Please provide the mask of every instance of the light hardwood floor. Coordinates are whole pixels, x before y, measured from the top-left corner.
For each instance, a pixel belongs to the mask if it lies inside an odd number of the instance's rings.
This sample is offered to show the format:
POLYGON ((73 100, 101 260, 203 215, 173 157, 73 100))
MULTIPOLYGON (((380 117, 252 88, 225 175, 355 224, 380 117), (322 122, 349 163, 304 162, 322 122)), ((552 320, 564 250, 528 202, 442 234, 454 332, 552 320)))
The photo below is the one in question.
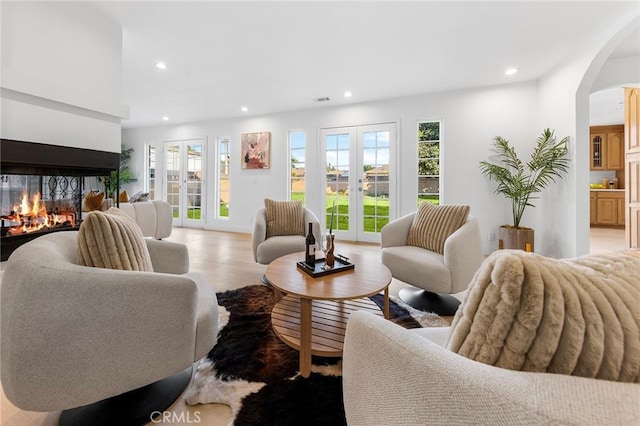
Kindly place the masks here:
MULTIPOLYGON (((259 284, 267 266, 254 263, 251 247, 251 236, 246 234, 210 231, 185 228, 174 228, 172 235, 166 240, 188 244, 191 270, 201 272, 206 275, 216 292, 220 292, 253 284, 259 284)), ((226 405, 214 404, 187 406, 181 397, 169 410, 177 416, 171 421, 158 424, 185 425, 194 423, 174 421, 178 418, 195 420, 197 412, 201 424, 216 426, 229 424, 230 411, 226 405)), ((0 399, 0 425, 32 426, 41 425, 53 426, 57 424, 59 412, 37 413, 20 410, 8 401, 2 391, 0 399)), ((606 228, 591 228, 591 253, 621 250, 625 248, 624 230, 606 228)), ((344 242, 337 242, 337 252, 354 252, 372 255, 379 255, 379 246, 375 244, 356 244, 344 242)), ((399 290, 406 285, 394 279, 390 287, 390 294, 396 296, 399 290)), ((0 271, 4 269, 2 261, 0 271)))

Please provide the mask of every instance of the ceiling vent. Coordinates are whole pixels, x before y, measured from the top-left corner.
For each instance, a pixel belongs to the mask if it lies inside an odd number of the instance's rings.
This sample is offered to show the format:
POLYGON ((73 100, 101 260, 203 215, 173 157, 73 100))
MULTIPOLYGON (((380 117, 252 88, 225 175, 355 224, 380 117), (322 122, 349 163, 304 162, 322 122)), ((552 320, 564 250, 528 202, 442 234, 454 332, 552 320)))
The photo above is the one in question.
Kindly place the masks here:
POLYGON ((319 97, 314 99, 314 101, 317 103, 321 103, 330 101, 330 98, 328 97, 319 97))

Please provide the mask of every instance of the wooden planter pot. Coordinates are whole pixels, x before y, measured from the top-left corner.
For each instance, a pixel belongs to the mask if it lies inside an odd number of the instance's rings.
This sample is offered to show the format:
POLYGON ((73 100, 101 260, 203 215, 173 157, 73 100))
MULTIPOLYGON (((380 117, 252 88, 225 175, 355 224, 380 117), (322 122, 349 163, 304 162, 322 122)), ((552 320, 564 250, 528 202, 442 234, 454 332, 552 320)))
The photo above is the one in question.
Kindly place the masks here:
POLYGON ((532 228, 520 227, 516 228, 508 225, 504 225, 499 228, 498 249, 520 249, 529 252, 534 252, 534 231, 532 228))

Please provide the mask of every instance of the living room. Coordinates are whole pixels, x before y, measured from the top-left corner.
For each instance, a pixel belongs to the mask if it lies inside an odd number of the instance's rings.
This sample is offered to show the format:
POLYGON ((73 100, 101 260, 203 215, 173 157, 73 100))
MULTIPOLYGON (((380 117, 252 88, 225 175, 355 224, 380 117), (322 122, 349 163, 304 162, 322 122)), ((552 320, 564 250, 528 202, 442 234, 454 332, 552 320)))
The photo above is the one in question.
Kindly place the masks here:
MULTIPOLYGON (((265 205, 263 199, 285 200, 290 197, 290 132, 304 132, 306 149, 305 205, 323 221, 327 204, 323 130, 391 123, 396 136, 389 163, 394 191, 389 218, 395 219, 416 210, 418 193, 417 132, 419 122, 436 121, 441 124, 440 204, 467 204, 479 222, 483 254, 488 255, 499 247, 494 232, 509 219, 509 203, 494 193, 494 185, 480 175, 479 162, 491 157, 491 141, 499 135, 509 139, 518 151, 529 152, 543 128, 554 129, 557 137, 569 136, 570 171, 528 209, 525 222, 536 230, 536 253, 555 258, 569 258, 589 253, 589 94, 606 88, 640 84, 638 57, 611 56, 617 47, 637 38, 640 12, 634 2, 517 4, 473 2, 448 6, 438 2, 326 4, 230 3, 206 2, 185 6, 190 12, 179 16, 180 2, 155 3, 131 2, 116 4, 2 2, 2 138, 119 153, 122 145, 135 149, 129 165, 138 181, 124 187, 130 194, 149 190, 148 147, 155 147, 156 200, 166 196, 162 182, 166 161, 162 153, 167 143, 190 140, 201 140, 205 149, 201 220, 195 230, 180 227, 189 221, 174 223, 174 232, 206 262, 207 250, 196 245, 195 239, 217 238, 226 242, 226 233, 235 234, 248 246, 256 211, 265 205), (166 37, 178 45, 188 43, 178 35, 188 27, 206 31, 208 24, 226 30, 235 25, 242 29, 238 47, 216 32, 221 57, 220 66, 253 63, 262 73, 235 69, 216 75, 218 88, 204 81, 212 62, 196 60, 183 64, 158 48, 166 37), (328 68, 333 53, 343 61, 371 37, 396 70, 391 75, 387 67, 366 76, 360 71, 326 72, 342 85, 332 85, 309 68, 328 68), (418 39, 419 30, 400 40, 403 29, 386 21, 429 13, 457 18, 437 25, 437 30, 450 25, 450 33, 462 33, 464 37, 441 41, 435 33, 418 39), (270 132, 269 168, 242 169, 241 135, 255 132, 270 132), (452 56, 443 56, 440 75, 427 74, 428 62, 421 62, 427 80, 432 77, 438 84, 433 87, 416 79, 423 71, 393 50, 424 56, 427 41, 434 42, 434 56, 444 50, 458 48, 465 53, 453 62, 452 56), (219 159, 221 138, 229 141, 229 186, 228 215, 220 216, 219 159), (182 91, 202 92, 197 104, 179 105, 170 75, 181 71, 194 81, 182 91), (273 31, 281 44, 288 40, 291 56, 261 54, 260 35, 250 32, 253 26, 258 33, 273 31), (337 17, 380 19, 390 28, 378 36, 341 23, 337 17), (167 23, 173 13, 178 34, 167 31, 163 38, 145 45, 154 33, 145 33, 145 7, 149 26, 167 23), (155 83, 155 92, 141 108, 131 86, 133 77, 155 83), (301 74, 307 71, 314 78, 282 78, 267 69, 275 62, 287 64, 301 74), (454 72, 454 65, 468 68, 466 75, 488 82, 469 86, 441 75, 454 72), (499 50, 520 58, 519 63, 505 63, 506 53, 487 66, 482 58, 493 55, 492 38, 499 50), (283 79, 302 95, 293 103, 276 89, 283 79), (365 95, 366 84, 357 85, 359 79, 387 88, 385 94, 365 95), (523 52, 501 39, 502 34, 527 44, 523 52), (323 20, 328 31, 338 31, 344 44, 321 34, 323 20), (300 52, 306 45, 321 52, 314 62, 300 52), (539 43, 525 40, 547 25, 539 43), (507 65, 521 68, 512 76, 503 75, 507 65), (252 102, 251 92, 260 90, 262 98, 252 102), (186 115, 187 107, 202 110, 196 115, 186 115), (327 103, 313 103, 317 97, 330 97, 327 103), (290 26, 282 26, 281 16, 288 17, 290 26), (406 79, 404 87, 390 83, 406 79), (318 32, 312 39, 300 34, 318 32), (236 97, 224 98, 229 92, 238 92, 236 97), (166 70, 155 66, 165 60, 166 70), (560 47, 550 45, 555 36, 560 47)), ((261 275, 265 268, 254 263, 248 251, 242 262, 251 273, 261 275)), ((370 61, 376 48, 362 47, 370 61)), ((408 21, 414 29, 417 18, 408 21)), ((201 49, 203 56, 213 54, 201 49)))

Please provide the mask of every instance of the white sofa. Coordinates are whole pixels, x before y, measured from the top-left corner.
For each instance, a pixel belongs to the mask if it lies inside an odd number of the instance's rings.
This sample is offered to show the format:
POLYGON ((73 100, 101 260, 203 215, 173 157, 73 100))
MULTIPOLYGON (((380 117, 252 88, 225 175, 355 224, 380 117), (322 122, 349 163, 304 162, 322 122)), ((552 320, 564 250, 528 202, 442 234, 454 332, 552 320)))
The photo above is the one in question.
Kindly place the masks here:
MULTIPOLYGON (((168 202, 160 200, 135 202, 134 203, 124 202, 119 203, 119 208, 128 215, 135 220, 142 230, 144 236, 159 239, 168 238, 171 234, 173 221, 172 208, 168 202)), ((103 211, 116 206, 113 200, 109 199, 103 200, 101 210, 103 211)), ((83 202, 83 215, 89 212, 84 200, 83 202)))
POLYGON ((171 206, 168 202, 159 200, 130 203, 126 202, 120 203, 119 208, 124 212, 135 220, 142 230, 144 236, 159 239, 167 238, 171 235, 173 219, 171 206))
POLYGON ((545 373, 529 373, 498 368, 465 358, 445 348, 450 327, 408 330, 366 312, 357 312, 352 314, 348 322, 343 355, 343 380, 344 402, 347 421, 350 426, 403 425, 640 425, 640 385, 545 373))

